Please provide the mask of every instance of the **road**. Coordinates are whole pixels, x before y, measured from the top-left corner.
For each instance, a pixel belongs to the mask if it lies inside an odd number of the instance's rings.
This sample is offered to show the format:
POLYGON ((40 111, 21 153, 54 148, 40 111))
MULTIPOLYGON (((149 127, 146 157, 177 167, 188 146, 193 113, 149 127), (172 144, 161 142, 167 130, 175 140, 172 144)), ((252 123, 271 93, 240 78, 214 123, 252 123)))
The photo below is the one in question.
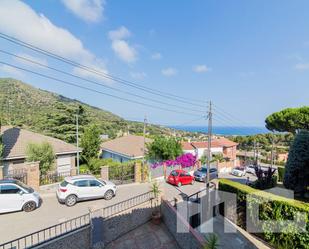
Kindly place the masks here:
MULTIPOLYGON (((144 183, 142 184, 134 184, 118 186, 117 195, 111 200, 107 201, 103 199, 80 202, 72 207, 68 207, 62 204, 58 203, 54 191, 42 194, 41 196, 43 200, 41 207, 34 211, 29 213, 21 212, 17 212, 0 215, 0 244, 6 242, 54 225, 62 222, 88 213, 89 208, 93 208, 96 209, 105 207, 147 192, 150 190, 150 183, 144 183)), ((161 182, 160 185, 163 191, 163 194, 167 200, 171 200, 175 197, 182 198, 183 195, 190 195, 200 190, 205 189, 205 183, 195 182, 194 185, 186 185, 179 188, 163 182, 161 182)), ((246 182, 246 177, 241 178, 226 174, 222 174, 220 177, 228 178, 237 181, 244 183, 246 182)))

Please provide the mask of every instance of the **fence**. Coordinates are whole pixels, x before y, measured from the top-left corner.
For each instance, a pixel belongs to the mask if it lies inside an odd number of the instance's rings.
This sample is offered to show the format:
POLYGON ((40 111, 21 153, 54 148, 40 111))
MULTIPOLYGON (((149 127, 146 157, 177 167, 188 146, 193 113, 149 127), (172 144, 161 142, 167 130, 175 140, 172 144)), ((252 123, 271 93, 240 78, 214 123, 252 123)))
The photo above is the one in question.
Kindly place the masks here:
POLYGON ((68 176, 71 176, 71 172, 48 172, 48 173, 40 175, 40 185, 43 185, 55 183, 63 181, 64 178, 68 176))
POLYGON ((27 184, 27 170, 25 169, 11 169, 13 170, 8 170, 6 174, 5 173, 4 178, 13 178, 22 182, 26 184, 27 184))
POLYGON ((134 182, 135 176, 134 167, 134 163, 130 164, 121 164, 117 165, 109 166, 109 180, 113 181, 116 185, 130 183, 134 182))
POLYGON ((0 249, 23 249, 30 248, 60 237, 71 232, 84 227, 90 224, 90 214, 85 214, 87 215, 80 216, 76 218, 72 219, 44 229, 19 238, 1 245, 0 244, 0 249))
POLYGON ((104 207, 104 208, 93 211, 93 212, 100 213, 100 216, 104 218, 107 218, 124 211, 132 208, 139 205, 144 203, 153 199, 154 197, 153 193, 149 191, 143 194, 138 195, 124 201, 114 204, 110 206, 104 207))

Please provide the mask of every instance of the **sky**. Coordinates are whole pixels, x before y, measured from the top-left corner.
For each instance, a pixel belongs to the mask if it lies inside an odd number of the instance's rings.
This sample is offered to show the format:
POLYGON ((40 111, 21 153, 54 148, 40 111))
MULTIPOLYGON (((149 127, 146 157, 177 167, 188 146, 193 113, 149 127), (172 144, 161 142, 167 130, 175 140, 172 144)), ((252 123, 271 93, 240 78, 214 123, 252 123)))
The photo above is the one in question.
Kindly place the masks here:
POLYGON ((0 61, 41 73, 98 91, 134 101, 133 103, 41 77, 0 63, 0 77, 12 77, 26 82, 36 87, 55 92, 112 112, 127 119, 142 120, 146 114, 148 122, 169 125, 206 125, 207 101, 213 101, 214 124, 220 126, 264 126, 264 120, 270 114, 285 108, 309 105, 309 20, 308 16, 309 0, 289 1, 273 0, 269 1, 248 0, 194 0, 190 1, 176 0, 123 1, 119 0, 24 0, 0 0, 0 32, 61 56, 103 73, 115 76, 138 85, 168 93, 164 97, 139 90, 56 60, 4 40, 0 38, 0 49, 83 78, 79 79, 51 71, 45 68, 5 54, 0 53, 0 61), (102 84, 119 90, 105 89, 102 84), (180 101, 175 101, 174 95, 181 96, 180 101), (123 91, 135 94, 130 96, 123 91), (135 102, 149 105, 143 106, 135 102))

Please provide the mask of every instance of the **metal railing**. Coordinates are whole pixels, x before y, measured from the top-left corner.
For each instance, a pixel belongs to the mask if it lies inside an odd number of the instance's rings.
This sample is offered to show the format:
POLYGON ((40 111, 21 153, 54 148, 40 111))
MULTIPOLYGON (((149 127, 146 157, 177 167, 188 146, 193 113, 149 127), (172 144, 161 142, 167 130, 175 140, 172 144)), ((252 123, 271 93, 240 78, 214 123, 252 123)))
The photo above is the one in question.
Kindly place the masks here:
POLYGON ((27 184, 27 170, 25 169, 10 169, 12 170, 8 170, 6 174, 5 173, 4 178, 12 178, 20 181, 26 184, 27 184))
POLYGON ((22 249, 31 248, 47 242, 54 239, 81 228, 88 226, 90 223, 90 215, 86 214, 78 217, 58 224, 38 231, 30 234, 11 241, 0 245, 0 249, 22 249))
POLYGON ((48 172, 48 173, 40 175, 40 185, 43 185, 55 183, 63 181, 65 177, 70 176, 71 176, 71 172, 48 172))
POLYGON ((122 212, 147 202, 153 199, 154 199, 154 197, 153 193, 149 191, 143 194, 138 195, 124 201, 99 209, 92 211, 100 215, 101 217, 106 218, 110 217, 114 215, 122 212))

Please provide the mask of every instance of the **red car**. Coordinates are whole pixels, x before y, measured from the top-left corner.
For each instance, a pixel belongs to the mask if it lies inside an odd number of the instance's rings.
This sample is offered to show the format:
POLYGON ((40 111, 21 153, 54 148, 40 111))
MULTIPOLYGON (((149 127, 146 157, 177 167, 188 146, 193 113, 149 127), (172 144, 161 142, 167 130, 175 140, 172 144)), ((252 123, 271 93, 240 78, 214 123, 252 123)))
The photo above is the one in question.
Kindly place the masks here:
POLYGON ((184 170, 173 170, 170 174, 167 180, 167 182, 173 185, 175 185, 179 187, 182 185, 189 184, 193 184, 194 182, 194 177, 189 174, 189 173, 184 170))

